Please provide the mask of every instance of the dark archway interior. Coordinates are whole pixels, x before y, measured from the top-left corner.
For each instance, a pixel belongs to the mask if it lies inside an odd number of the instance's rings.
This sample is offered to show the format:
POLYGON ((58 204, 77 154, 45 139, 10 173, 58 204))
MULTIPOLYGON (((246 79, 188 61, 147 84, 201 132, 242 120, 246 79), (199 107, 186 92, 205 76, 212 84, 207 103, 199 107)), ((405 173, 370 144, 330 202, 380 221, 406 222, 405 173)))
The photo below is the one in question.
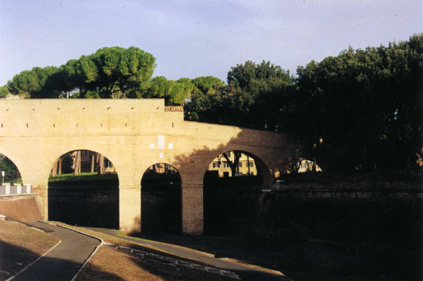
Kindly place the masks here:
POLYGON ((119 228, 119 183, 118 176, 111 162, 101 154, 95 152, 83 150, 69 152, 63 155, 55 162, 50 175, 48 186, 48 210, 49 220, 55 221, 59 221, 73 225, 95 227, 112 228, 116 229, 119 228))
POLYGON ((179 173, 173 166, 163 163, 159 163, 151 166, 146 170, 142 178, 141 185, 141 218, 141 228, 143 234, 152 234, 164 232, 181 233, 182 231, 182 213, 181 190, 181 178, 179 173))
POLYGON ((228 234, 249 231, 254 227, 259 207, 257 199, 263 187, 264 179, 261 164, 262 162, 254 156, 245 152, 237 151, 230 151, 217 156, 209 165, 208 169, 204 176, 204 231, 208 234, 228 234))

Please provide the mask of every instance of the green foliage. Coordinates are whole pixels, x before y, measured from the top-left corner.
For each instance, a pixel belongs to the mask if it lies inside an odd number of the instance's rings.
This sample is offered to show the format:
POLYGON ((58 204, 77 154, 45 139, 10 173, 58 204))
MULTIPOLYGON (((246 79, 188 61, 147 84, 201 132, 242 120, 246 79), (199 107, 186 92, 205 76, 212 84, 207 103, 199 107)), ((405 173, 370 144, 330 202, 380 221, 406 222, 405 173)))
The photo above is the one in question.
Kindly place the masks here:
POLYGON ((73 162, 72 153, 67 153, 61 157, 62 159, 62 173, 65 174, 69 174, 73 173, 73 162))
POLYGON ((193 87, 191 92, 190 101, 184 105, 185 117, 187 120, 217 123, 222 123, 221 117, 223 112, 220 112, 220 108, 223 108, 223 94, 226 88, 224 82, 218 78, 210 76, 200 77, 191 80, 193 87))
POLYGON ((90 99, 100 99, 101 97, 98 91, 92 90, 94 91, 89 90, 86 92, 84 97, 90 99))
POLYGON ((356 51, 351 48, 342 52, 336 57, 328 57, 319 63, 313 61, 306 66, 298 68, 298 92, 293 100, 295 105, 291 126, 292 132, 300 134, 303 140, 303 148, 313 157, 317 157, 322 165, 327 169, 337 171, 370 170, 409 167, 415 163, 416 154, 422 149, 422 115, 421 110, 422 100, 423 55, 422 51, 423 35, 414 35, 409 42, 391 43, 388 47, 383 46, 356 51))
POLYGON ((90 56, 98 71, 99 79, 94 80, 90 85, 99 87, 103 89, 101 96, 115 98, 125 97, 128 90, 141 86, 141 84, 148 82, 152 75, 155 68, 155 58, 150 54, 139 49, 140 48, 132 47, 126 49, 119 47, 117 47, 99 49, 94 55, 90 56))
POLYGON ((0 87, 0 98, 6 97, 9 93, 9 89, 8 85, 3 85, 5 86, 0 87))
POLYGON ((186 116, 187 120, 195 120, 261 129, 278 130, 279 113, 281 109, 285 104, 284 100, 288 91, 293 85, 293 80, 290 76, 288 71, 284 71, 280 66, 276 66, 268 62, 263 61, 260 65, 247 60, 246 63, 232 67, 228 75, 228 81, 229 85, 226 86, 222 81, 214 77, 200 77, 192 80, 196 87, 192 93, 191 102, 185 106, 186 116))
POLYGON ((288 71, 283 70, 280 66, 276 66, 268 61, 268 62, 263 61, 261 64, 257 64, 251 61, 248 61, 243 64, 240 64, 235 67, 232 67, 227 76, 228 84, 232 84, 236 87, 252 93, 269 92, 275 87, 281 87, 287 84, 292 84, 292 78, 288 71))
POLYGON ((252 128, 273 130, 278 131, 280 122, 279 113, 286 104, 286 98, 287 94, 294 84, 289 72, 284 70, 279 66, 264 61, 259 64, 249 61, 245 62, 247 63, 232 67, 228 74, 228 81, 229 85, 234 87, 229 92, 230 103, 232 108, 231 111, 236 114, 232 119, 237 121, 243 126, 252 128))
POLYGON ((280 67, 264 61, 260 64, 249 61, 231 68, 228 74, 228 85, 210 82, 214 79, 202 77, 192 80, 196 88, 192 91, 191 101, 185 105, 185 119, 190 120, 234 125, 252 128, 286 132, 298 135, 301 140, 302 155, 310 159, 316 159, 325 171, 344 172, 407 168, 416 166, 416 159, 423 154, 423 117, 422 113, 423 95, 423 34, 411 36, 408 42, 391 43, 387 46, 371 47, 361 50, 355 50, 351 47, 334 57, 328 57, 319 62, 312 61, 304 67, 298 67, 296 80, 280 67))
MULTIPOLYGON (((79 182, 87 183, 85 182, 90 181, 99 181, 112 180, 116 180, 118 179, 117 174, 109 174, 99 175, 95 172, 96 173, 81 173, 75 176, 71 173, 65 174, 60 174, 49 178, 49 182, 73 182, 76 184, 79 182)), ((85 184, 80 186, 76 185, 70 187, 77 188, 90 188, 90 186, 85 184)), ((65 188, 69 188, 69 186, 65 186, 65 188)), ((60 185, 55 188, 60 188, 60 185)), ((110 187, 106 185, 105 185, 105 187, 110 187)))
POLYGON ((31 70, 22 71, 20 74, 14 76, 12 80, 8 82, 8 87, 11 93, 16 94, 28 93, 31 98, 56 98, 68 96, 68 93, 76 89, 79 91, 79 98, 125 98, 128 91, 135 89, 145 89, 144 84, 148 83, 153 73, 155 66, 155 58, 150 54, 135 47, 130 47, 127 49, 119 47, 113 47, 99 49, 96 53, 86 56, 82 56, 78 59, 70 60, 59 68, 51 66, 43 68, 35 67, 31 70))
POLYGON ((160 76, 152 79, 144 97, 151 98, 164 98, 167 105, 180 104, 184 104, 186 98, 190 95, 193 88, 194 87, 190 81, 184 78, 177 81, 167 80, 164 76, 160 76))
POLYGON ((79 90, 79 97, 83 98, 86 94, 89 89, 94 87, 92 84, 99 79, 98 69, 90 57, 85 56, 81 56, 80 60, 69 60, 66 64, 61 67, 67 77, 66 82, 67 87, 68 85, 68 91, 76 88, 79 90))
POLYGON ((205 95, 212 95, 217 94, 220 90, 224 88, 225 84, 223 81, 218 78, 211 76, 202 76, 204 77, 199 77, 192 80, 193 85, 195 86, 196 90, 201 92, 205 95))
POLYGON ((5 172, 5 182, 8 182, 13 183, 19 177, 19 173, 17 168, 13 162, 8 158, 5 156, 1 154, 0 155, 0 172, 3 171, 5 172))
POLYGON ((33 98, 57 98, 60 94, 61 77, 59 68, 50 66, 45 68, 35 67, 31 70, 22 71, 20 74, 14 76, 12 80, 8 82, 8 88, 12 94, 29 94, 33 98))

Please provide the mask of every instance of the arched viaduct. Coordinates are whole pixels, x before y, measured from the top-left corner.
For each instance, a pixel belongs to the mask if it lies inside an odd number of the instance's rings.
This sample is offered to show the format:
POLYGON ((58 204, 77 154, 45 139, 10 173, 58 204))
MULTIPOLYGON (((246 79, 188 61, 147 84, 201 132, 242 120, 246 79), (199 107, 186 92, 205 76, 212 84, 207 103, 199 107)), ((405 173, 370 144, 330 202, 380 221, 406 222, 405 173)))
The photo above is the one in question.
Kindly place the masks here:
POLYGON ((0 102, 0 153, 12 160, 20 171, 24 183, 32 184, 38 206, 44 219, 48 220, 48 182, 49 174, 55 162, 61 155, 74 150, 89 150, 101 153, 113 163, 117 170, 119 181, 119 227, 128 231, 139 231, 141 214, 141 179, 144 172, 148 167, 156 163, 168 163, 177 168, 182 179, 182 228, 184 233, 197 234, 203 232, 203 177, 211 161, 221 153, 233 150, 245 151, 257 157, 265 175, 265 184, 271 184, 271 174, 285 168, 289 162, 293 160, 295 151, 293 144, 286 135, 236 127, 184 121, 182 112, 173 107, 165 107, 163 99, 121 100, 75 100, 71 99, 39 100, 4 100, 0 102))

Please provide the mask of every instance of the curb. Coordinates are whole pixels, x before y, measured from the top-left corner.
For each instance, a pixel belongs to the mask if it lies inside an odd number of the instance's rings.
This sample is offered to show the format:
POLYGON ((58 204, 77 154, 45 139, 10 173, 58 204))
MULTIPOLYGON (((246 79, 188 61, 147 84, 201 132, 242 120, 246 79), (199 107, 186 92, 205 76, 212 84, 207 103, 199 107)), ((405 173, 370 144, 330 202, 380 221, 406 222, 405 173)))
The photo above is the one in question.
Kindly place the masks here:
MULTIPOLYGON (((284 277, 289 278, 284 274, 277 270, 267 268, 257 265, 247 263, 231 258, 217 258, 212 254, 193 249, 188 248, 183 246, 165 243, 163 242, 146 239, 141 239, 147 243, 152 242, 167 245, 200 254, 210 258, 214 258, 217 260, 225 261, 230 263, 239 265, 264 273, 276 276, 284 277)), ((136 241, 137 239, 132 240, 133 237, 122 235, 115 234, 111 236, 126 240, 132 243, 140 245, 144 248, 152 250, 161 253, 167 254, 176 257, 188 260, 194 262, 199 262, 209 266, 214 266, 214 265, 207 263, 199 261, 188 256, 175 253, 159 248, 153 245, 143 245, 140 241, 136 241)), ((93 255, 97 252, 99 248, 110 243, 104 241, 100 238, 90 234, 85 233, 80 230, 73 229, 69 227, 55 223, 43 222, 42 223, 53 225, 67 229, 98 240, 101 242, 91 254, 84 263, 71 281, 74 281, 80 273, 85 267, 88 262, 93 255)))
MULTIPOLYGON (((188 251, 203 255, 210 258, 214 258, 220 260, 247 267, 248 268, 269 274, 289 278, 284 274, 277 270, 267 268, 257 265, 246 263, 242 261, 232 258, 216 258, 215 255, 205 252, 193 249, 178 245, 170 244, 158 241, 151 240, 141 238, 148 243, 149 241, 182 249, 188 251)), ((149 249, 167 254, 181 258, 186 259, 193 261, 199 261, 186 256, 174 253, 161 249, 153 245, 143 245, 139 242, 135 241, 138 239, 132 240, 134 238, 129 236, 123 235, 114 235, 119 238, 130 239, 131 242, 138 244, 149 249)), ((203 262, 201 262, 210 266, 214 266, 213 265, 203 262)))
POLYGON ((98 250, 99 248, 103 246, 103 243, 101 242, 90 255, 85 261, 81 267, 71 280, 72 281, 73 281, 77 278, 80 273, 85 267, 88 262, 91 258, 98 250))

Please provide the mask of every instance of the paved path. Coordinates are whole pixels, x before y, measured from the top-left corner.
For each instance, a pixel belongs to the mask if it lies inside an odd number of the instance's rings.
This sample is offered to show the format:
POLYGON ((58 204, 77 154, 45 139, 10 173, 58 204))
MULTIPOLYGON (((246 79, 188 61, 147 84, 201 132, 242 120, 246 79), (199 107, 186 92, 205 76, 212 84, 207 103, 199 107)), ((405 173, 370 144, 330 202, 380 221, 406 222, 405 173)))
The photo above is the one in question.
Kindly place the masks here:
POLYGON ((155 241, 121 236, 117 236, 118 230, 95 228, 89 228, 92 230, 119 237, 120 238, 131 241, 151 249, 167 253, 179 257, 200 262, 210 266, 234 272, 240 276, 241 280, 262 281, 289 281, 290 279, 279 272, 258 267, 239 263, 233 260, 217 258, 210 254, 194 250, 184 247, 155 241))
POLYGON ((11 280, 16 281, 47 281, 51 280, 58 281, 67 281, 71 280, 79 270, 83 264, 100 243, 101 241, 65 228, 40 222, 30 224, 36 227, 49 230, 51 234, 61 240, 62 242, 46 255, 40 259, 14 278, 11 280))

